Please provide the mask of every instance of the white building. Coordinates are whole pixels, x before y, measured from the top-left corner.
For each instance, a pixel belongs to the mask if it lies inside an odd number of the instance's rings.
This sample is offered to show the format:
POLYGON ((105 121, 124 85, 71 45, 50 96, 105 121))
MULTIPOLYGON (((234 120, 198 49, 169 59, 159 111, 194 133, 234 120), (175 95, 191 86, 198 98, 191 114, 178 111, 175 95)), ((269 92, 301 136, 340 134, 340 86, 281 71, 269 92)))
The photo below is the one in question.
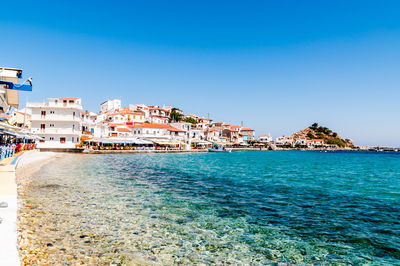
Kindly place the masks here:
POLYGON ((104 102, 100 105, 101 107, 100 113, 104 113, 112 111, 115 111, 121 108, 121 100, 119 99, 115 99, 111 100, 108 100, 104 102))
POLYGON ((96 126, 97 118, 97 114, 92 112, 87 111, 85 112, 81 112, 81 124, 82 134, 87 135, 93 135, 96 126))
POLYGON ((258 140, 262 143, 269 143, 273 141, 272 137, 268 134, 263 134, 265 135, 260 135, 258 138, 258 140))
POLYGON ((82 107, 81 102, 81 98, 73 97, 66 97, 62 98, 52 98, 46 103, 27 103, 27 107, 32 110, 31 121, 31 132, 43 138, 37 145, 38 148, 75 148, 75 145, 80 143, 81 131, 81 113, 82 107))
POLYGON ((276 138, 276 145, 292 145, 293 143, 293 136, 284 136, 276 138))
POLYGON ((24 108, 20 110, 14 109, 13 109, 11 113, 11 117, 8 121, 10 124, 18 127, 26 129, 30 129, 31 127, 31 110, 28 108, 24 108))
POLYGON ((300 136, 294 140, 294 144, 297 145, 303 146, 307 146, 307 141, 306 137, 302 136, 300 136))
POLYGON ((135 137, 139 137, 154 140, 154 139, 165 140, 175 140, 184 141, 185 139, 185 131, 181 129, 179 129, 167 124, 145 123, 141 124, 139 124, 132 127, 133 135, 135 137))

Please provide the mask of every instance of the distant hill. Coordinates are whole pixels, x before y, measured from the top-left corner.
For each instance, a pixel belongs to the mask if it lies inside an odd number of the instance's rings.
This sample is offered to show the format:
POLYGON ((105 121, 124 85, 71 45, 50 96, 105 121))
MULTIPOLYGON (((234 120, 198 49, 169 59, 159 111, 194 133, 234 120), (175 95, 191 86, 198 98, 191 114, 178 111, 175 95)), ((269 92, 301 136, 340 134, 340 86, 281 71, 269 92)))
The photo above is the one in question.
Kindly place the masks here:
POLYGON ((340 147, 354 147, 353 141, 350 139, 345 139, 340 136, 335 132, 328 128, 327 127, 319 126, 318 123, 315 123, 309 127, 299 131, 292 135, 296 138, 302 136, 303 136, 307 139, 311 140, 312 139, 323 139, 326 144, 335 144, 339 146, 340 147))

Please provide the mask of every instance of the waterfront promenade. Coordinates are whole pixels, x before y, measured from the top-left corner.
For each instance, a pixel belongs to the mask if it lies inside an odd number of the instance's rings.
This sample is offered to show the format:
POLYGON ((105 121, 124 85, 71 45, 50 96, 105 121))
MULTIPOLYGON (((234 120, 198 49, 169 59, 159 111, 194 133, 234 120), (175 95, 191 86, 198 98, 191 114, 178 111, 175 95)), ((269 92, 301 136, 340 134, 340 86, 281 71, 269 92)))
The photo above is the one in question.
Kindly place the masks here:
POLYGON ((21 153, 16 156, 4 159, 0 166, 0 236, 1 234, 0 243, 0 260, 3 265, 19 265, 19 260, 17 242, 17 211, 18 207, 17 200, 17 186, 15 176, 16 166, 18 161, 24 153, 21 153))
POLYGON ((1 234, 0 243, 0 259, 1 265, 20 265, 17 240, 18 236, 17 231, 18 197, 17 190, 16 174, 17 168, 31 168, 34 163, 38 165, 46 161, 56 153, 50 152, 41 153, 37 150, 21 152, 12 157, 7 158, 2 161, 0 165, 0 236, 1 234))

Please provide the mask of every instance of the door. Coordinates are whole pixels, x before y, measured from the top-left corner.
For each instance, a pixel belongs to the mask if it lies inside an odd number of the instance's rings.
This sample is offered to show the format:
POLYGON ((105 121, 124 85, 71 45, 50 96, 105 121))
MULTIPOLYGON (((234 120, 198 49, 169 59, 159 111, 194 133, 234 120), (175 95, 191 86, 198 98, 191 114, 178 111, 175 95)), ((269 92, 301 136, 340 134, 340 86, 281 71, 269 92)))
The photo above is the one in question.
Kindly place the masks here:
POLYGON ((46 111, 41 111, 41 118, 44 119, 46 118, 46 111))
POLYGON ((40 127, 40 131, 43 133, 45 130, 45 124, 41 124, 40 127))
POLYGON ((66 142, 66 138, 64 137, 60 137, 60 143, 64 144, 66 142))

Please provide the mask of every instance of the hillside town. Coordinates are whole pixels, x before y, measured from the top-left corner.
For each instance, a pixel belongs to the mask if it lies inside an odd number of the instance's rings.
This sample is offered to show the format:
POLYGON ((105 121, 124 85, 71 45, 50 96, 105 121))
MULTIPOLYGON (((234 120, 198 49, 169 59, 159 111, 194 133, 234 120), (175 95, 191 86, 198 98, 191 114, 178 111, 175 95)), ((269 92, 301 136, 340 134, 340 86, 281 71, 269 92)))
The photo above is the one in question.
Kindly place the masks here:
POLYGON ((256 138, 255 130, 251 128, 219 121, 193 114, 185 114, 183 110, 172 106, 163 106, 139 104, 129 104, 123 107, 121 99, 109 99, 100 104, 98 112, 89 111, 84 109, 81 97, 72 97, 50 98, 45 102, 27 102, 25 108, 20 108, 18 91, 32 91, 32 78, 27 79, 23 84, 18 85, 18 81, 22 78, 22 69, 0 68, 1 103, 0 126, 3 146, 9 146, 13 144, 14 149, 19 144, 23 143, 35 144, 36 148, 43 150, 78 151, 109 150, 174 150, 179 151, 202 150, 215 146, 221 146, 236 149, 345 149, 355 148, 350 139, 343 140, 335 133, 324 127, 312 128, 294 134, 290 136, 280 136, 274 140, 270 134, 261 134, 256 138))
POLYGON ((36 103, 28 102, 25 109, 13 112, 11 116, 20 118, 15 120, 16 125, 23 125, 40 138, 37 147, 42 149, 65 148, 78 148, 86 145, 94 149, 103 146, 129 146, 137 148, 143 147, 148 148, 188 150, 208 147, 212 145, 249 146, 255 139, 255 133, 253 129, 240 126, 227 124, 223 122, 215 122, 211 119, 191 114, 184 114, 182 110, 169 106, 162 106, 138 104, 131 104, 127 107, 123 107, 120 99, 111 99, 100 104, 100 112, 83 111, 81 97, 64 97, 62 98, 52 98, 44 103, 36 103), (28 123, 22 123, 22 118, 29 117, 28 123))

